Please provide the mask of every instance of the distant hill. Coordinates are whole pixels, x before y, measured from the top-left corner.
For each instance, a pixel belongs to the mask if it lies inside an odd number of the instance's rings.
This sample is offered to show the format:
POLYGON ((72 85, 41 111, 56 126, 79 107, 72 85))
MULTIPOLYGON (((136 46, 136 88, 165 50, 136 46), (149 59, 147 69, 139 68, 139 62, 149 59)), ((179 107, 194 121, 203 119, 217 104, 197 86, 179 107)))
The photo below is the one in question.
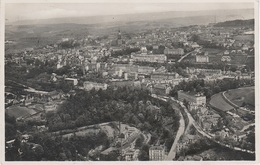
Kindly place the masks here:
MULTIPOLYGON (((19 25, 43 24, 60 24, 64 23, 81 24, 87 24, 110 23, 124 23, 142 21, 156 21, 170 19, 179 18, 196 17, 200 16, 204 17, 206 16, 210 16, 210 20, 207 21, 207 23, 220 22, 231 20, 240 19, 250 19, 254 18, 254 9, 234 9, 230 10, 216 10, 194 11, 169 11, 165 12, 143 13, 132 14, 116 15, 93 16, 85 17, 79 17, 57 18, 46 19, 30 20, 22 20, 14 22, 6 22, 6 24, 19 25)), ((194 24, 200 24, 200 20, 195 20, 198 21, 194 24)), ((183 24, 185 24, 185 21, 183 21, 183 24)))
POLYGON ((254 19, 250 19, 248 20, 234 20, 230 21, 220 22, 214 25, 217 27, 228 27, 247 26, 254 27, 254 19))

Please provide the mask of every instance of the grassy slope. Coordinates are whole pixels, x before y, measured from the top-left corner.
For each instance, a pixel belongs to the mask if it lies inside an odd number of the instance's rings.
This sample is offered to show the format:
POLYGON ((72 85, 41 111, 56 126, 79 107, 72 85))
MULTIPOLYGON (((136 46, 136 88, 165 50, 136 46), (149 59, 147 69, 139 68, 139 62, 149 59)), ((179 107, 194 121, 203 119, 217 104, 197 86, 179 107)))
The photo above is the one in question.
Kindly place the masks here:
POLYGON ((237 105, 241 106, 243 103, 243 102, 253 105, 255 105, 255 96, 254 87, 249 87, 245 88, 241 88, 232 90, 229 90, 229 91, 225 93, 225 96, 231 101, 237 105))

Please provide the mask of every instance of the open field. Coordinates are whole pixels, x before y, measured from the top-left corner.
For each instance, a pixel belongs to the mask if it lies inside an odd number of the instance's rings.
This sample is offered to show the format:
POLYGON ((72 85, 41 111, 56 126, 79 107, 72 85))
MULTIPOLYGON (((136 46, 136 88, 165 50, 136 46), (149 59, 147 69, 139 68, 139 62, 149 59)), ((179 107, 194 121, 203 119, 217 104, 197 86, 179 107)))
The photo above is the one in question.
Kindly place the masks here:
POLYGON ((225 111, 225 112, 230 110, 234 108, 235 107, 233 107, 225 101, 223 97, 222 98, 222 93, 217 93, 219 94, 216 94, 211 97, 210 104, 211 106, 220 110, 225 111))
POLYGON ((225 94, 225 95, 230 101, 239 106, 242 106, 243 102, 244 102, 253 106, 255 106, 255 91, 254 87, 246 87, 244 88, 240 88, 232 90, 227 91, 225 94))
POLYGON ((14 116, 15 118, 24 117, 30 115, 31 115, 37 112, 38 111, 36 111, 33 109, 32 109, 25 107, 14 105, 16 106, 13 106, 6 108, 6 112, 11 116, 14 116))

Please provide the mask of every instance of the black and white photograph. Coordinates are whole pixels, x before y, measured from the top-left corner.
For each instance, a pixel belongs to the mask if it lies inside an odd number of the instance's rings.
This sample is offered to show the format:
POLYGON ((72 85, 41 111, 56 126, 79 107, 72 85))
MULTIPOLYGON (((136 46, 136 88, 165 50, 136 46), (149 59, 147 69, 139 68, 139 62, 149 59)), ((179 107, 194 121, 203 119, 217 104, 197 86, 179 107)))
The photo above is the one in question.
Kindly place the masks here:
POLYGON ((4 74, 2 79, 3 95, 3 106, 2 156, 4 162, 41 161, 59 161, 63 162, 72 161, 167 161, 173 163, 184 161, 248 161, 254 163, 257 159, 256 130, 259 116, 255 112, 257 100, 258 46, 258 1, 170 1, 97 1, 76 2, 48 1, 24 2, 6 0, 1 3, 3 21, 3 55, 1 65, 4 74))

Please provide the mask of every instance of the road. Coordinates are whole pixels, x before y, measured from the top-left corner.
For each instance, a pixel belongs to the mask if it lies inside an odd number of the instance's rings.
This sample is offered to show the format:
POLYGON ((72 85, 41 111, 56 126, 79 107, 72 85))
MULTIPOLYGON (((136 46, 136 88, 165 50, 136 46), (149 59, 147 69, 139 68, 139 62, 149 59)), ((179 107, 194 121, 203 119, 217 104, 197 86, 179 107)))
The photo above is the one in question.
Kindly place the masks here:
POLYGON ((193 51, 186 54, 179 59, 178 62, 180 62, 189 55, 195 51, 199 50, 203 47, 199 47, 201 48, 196 49, 193 51))
MULTIPOLYGON (((179 109, 178 111, 180 116, 179 127, 175 138, 172 146, 166 158, 164 159, 167 160, 171 160, 175 159, 176 155, 176 149, 178 142, 180 138, 184 133, 185 129, 185 123, 184 118, 179 109)), ((152 98, 153 97, 157 99, 164 100, 162 101, 167 101, 167 99, 160 97, 156 96, 158 95, 152 94, 152 98)))
POLYGON ((251 126, 254 126, 255 124, 256 123, 252 123, 243 127, 243 129, 239 132, 242 132, 247 129, 251 126))
POLYGON ((178 129, 177 134, 175 138, 174 142, 169 152, 167 158, 166 156, 166 160, 171 160, 175 159, 176 155, 176 149, 178 142, 180 138, 184 133, 185 129, 185 124, 183 116, 179 110, 180 118, 180 122, 179 120, 180 125, 178 129))

